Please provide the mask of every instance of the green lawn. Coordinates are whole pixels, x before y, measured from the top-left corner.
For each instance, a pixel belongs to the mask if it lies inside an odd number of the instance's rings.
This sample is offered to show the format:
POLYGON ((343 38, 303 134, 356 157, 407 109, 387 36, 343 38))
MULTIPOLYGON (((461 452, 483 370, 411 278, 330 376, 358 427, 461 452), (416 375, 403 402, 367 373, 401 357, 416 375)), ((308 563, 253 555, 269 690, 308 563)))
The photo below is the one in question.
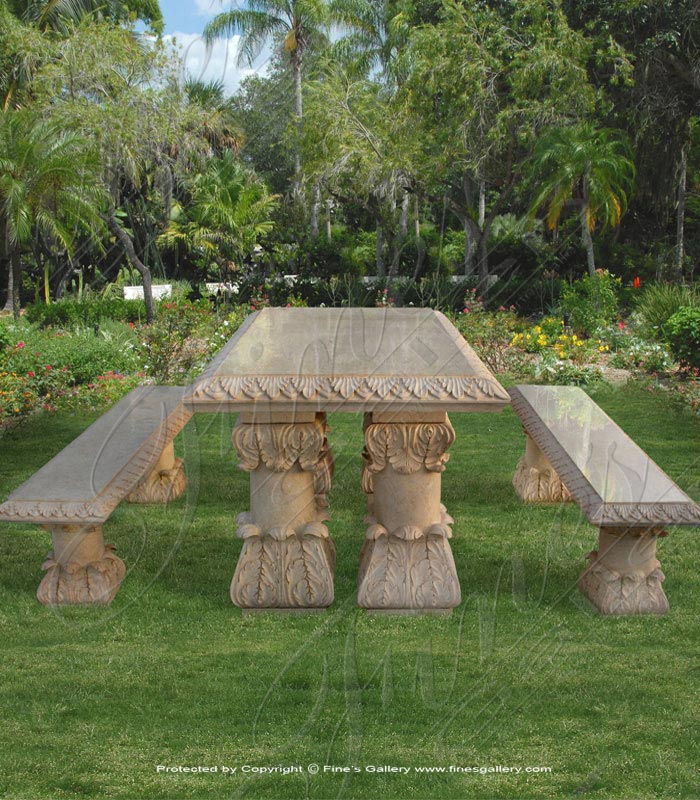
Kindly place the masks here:
MULTIPOLYGON (((235 514, 248 508, 248 476, 234 467, 229 417, 198 416, 178 439, 191 477, 188 495, 165 509, 121 505, 105 528, 105 540, 115 542, 129 572, 110 609, 45 609, 34 599, 50 535, 32 526, 0 525, 0 796, 7 798, 337 798, 697 798, 700 755, 700 584, 695 531, 677 528, 658 547, 672 612, 664 618, 602 618, 593 613, 575 588, 587 552, 596 544, 596 531, 578 516, 578 508, 523 507, 509 483, 524 442, 518 421, 509 409, 501 414, 452 415, 457 437, 443 483, 443 500, 456 520, 452 545, 465 600, 450 617, 375 617, 356 609, 354 593, 358 556, 364 534, 364 498, 360 489, 361 417, 341 414, 330 418, 336 462, 330 529, 338 550, 335 603, 328 612, 312 615, 243 614, 230 603, 228 591, 241 542, 234 537, 235 514), (242 766, 357 766, 360 772, 274 775, 241 774, 242 766), (522 767, 522 774, 415 773, 415 767, 522 767), (219 773, 158 774, 157 766, 219 766, 219 773), (408 775, 365 771, 370 764, 413 767, 408 775), (524 767, 550 767, 550 774, 525 774, 524 767), (235 775, 222 775, 222 766, 239 768, 235 775)), ((700 499, 700 420, 637 388, 599 391, 595 399, 690 495, 700 499)), ((0 441, 0 500, 92 421, 60 414, 38 417, 0 441)))

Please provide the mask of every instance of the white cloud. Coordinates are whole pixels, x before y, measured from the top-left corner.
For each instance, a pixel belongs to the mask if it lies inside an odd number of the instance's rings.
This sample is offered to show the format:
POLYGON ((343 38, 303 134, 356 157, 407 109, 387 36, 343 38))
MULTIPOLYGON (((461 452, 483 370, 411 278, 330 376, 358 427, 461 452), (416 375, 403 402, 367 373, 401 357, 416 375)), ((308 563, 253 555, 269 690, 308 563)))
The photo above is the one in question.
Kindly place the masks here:
MULTIPOLYGON (((174 43, 182 59, 184 72, 198 79, 209 81, 214 80, 222 81, 228 93, 235 92, 241 80, 251 74, 264 74, 270 55, 266 49, 251 66, 239 67, 237 63, 240 35, 214 42, 208 51, 201 34, 177 32, 164 38, 174 43)), ((212 0, 198 0, 198 3, 208 3, 212 0)))
POLYGON ((199 15, 209 17, 224 11, 233 10, 231 9, 241 10, 246 7, 245 0, 195 0, 195 4, 199 15))

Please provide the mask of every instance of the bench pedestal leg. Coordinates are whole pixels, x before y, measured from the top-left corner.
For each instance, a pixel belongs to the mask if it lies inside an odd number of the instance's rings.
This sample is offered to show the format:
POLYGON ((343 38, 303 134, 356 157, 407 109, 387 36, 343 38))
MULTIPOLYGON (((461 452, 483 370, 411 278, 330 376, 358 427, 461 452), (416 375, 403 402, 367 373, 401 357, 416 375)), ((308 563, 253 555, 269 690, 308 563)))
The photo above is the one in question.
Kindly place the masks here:
POLYGON ((670 608, 662 587, 664 576, 656 556, 657 538, 665 532, 660 528, 604 528, 600 529, 598 550, 588 554, 590 565, 579 579, 579 586, 582 592, 603 615, 665 614, 670 608))
POLYGON ((325 436, 327 428, 325 415, 318 414, 313 422, 250 424, 239 421, 234 430, 233 442, 241 461, 240 467, 250 472, 251 488, 251 512, 239 515, 237 535, 243 539, 243 547, 233 578, 230 592, 233 603, 242 608, 302 609, 327 607, 332 603, 334 595, 335 550, 324 522, 329 519, 326 495, 329 490, 333 469, 332 455, 325 436))
POLYGON ((518 464, 513 479, 513 485, 518 495, 526 502, 548 502, 553 503, 570 502, 572 498, 568 490, 563 484, 558 474, 545 455, 530 436, 525 432, 527 437, 526 442, 526 450, 518 464))
POLYGON ((448 610, 460 604, 461 596, 455 565, 449 543, 451 518, 440 501, 442 472, 449 457, 446 452, 454 440, 454 431, 445 413, 440 422, 426 416, 429 421, 421 422, 421 415, 412 414, 407 422, 378 422, 369 414, 365 414, 365 448, 363 454, 363 490, 368 494, 369 526, 360 557, 358 581, 358 604, 366 609, 401 612, 448 610))
POLYGON ((171 441, 165 448, 157 464, 148 476, 128 495, 127 500, 132 503, 153 504, 166 504, 182 495, 186 489, 187 483, 183 459, 175 458, 174 445, 171 441))
POLYGON ((114 545, 105 545, 101 526, 54 525, 46 528, 53 536, 53 551, 49 553, 42 567, 46 572, 37 593, 38 601, 48 606, 71 605, 108 605, 113 599, 125 575, 125 565, 114 553, 114 545))

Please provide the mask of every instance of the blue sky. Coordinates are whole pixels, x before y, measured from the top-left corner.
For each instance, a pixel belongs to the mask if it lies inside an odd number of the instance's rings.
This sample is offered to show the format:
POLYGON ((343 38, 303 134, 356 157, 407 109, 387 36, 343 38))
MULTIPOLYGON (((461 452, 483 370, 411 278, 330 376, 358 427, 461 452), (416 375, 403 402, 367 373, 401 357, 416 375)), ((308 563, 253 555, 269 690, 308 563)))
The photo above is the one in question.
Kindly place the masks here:
POLYGON ((215 43, 210 53, 207 53, 201 38, 201 34, 206 23, 215 15, 236 5, 241 6, 241 0, 160 0, 160 5, 164 16, 166 37, 175 41, 182 55, 186 71, 196 77, 206 80, 221 80, 230 94, 235 91, 242 77, 252 73, 262 71, 267 60, 267 54, 262 54, 252 68, 248 67, 239 68, 237 64, 238 44, 238 36, 215 43))
POLYGON ((217 0, 160 0, 160 4, 165 20, 165 30, 167 34, 182 33, 201 33, 206 22, 219 11, 228 8, 227 4, 223 5, 217 0))

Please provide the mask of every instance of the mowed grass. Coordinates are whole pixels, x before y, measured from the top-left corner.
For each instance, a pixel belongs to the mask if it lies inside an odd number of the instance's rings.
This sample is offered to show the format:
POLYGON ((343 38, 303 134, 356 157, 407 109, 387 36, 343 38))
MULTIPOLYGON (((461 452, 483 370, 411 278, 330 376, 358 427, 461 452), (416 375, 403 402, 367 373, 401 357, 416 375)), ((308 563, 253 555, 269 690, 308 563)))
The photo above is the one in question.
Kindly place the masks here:
MULTIPOLYGON (((228 589, 241 545, 235 534, 235 514, 248 508, 248 476, 236 468, 230 441, 232 417, 198 415, 177 441, 191 477, 188 495, 166 508, 121 505, 105 527, 105 540, 116 544, 129 572, 109 609, 45 609, 34 598, 51 537, 36 526, 0 525, 0 796, 7 798, 355 798, 675 798, 699 796, 700 730, 700 580, 697 567, 700 544, 693 529, 675 529, 658 547, 671 609, 667 617, 604 618, 593 613, 575 586, 597 534, 574 507, 524 507, 511 488, 511 475, 525 444, 518 420, 509 408, 501 414, 453 414, 457 437, 443 481, 443 501, 455 519, 453 545, 464 602, 450 617, 372 617, 356 608, 355 585, 366 503, 360 489, 361 416, 333 415, 331 439, 336 457, 330 529, 338 550, 335 604, 325 613, 313 615, 243 614, 229 602, 228 589), (303 773, 265 775, 240 772, 243 767, 303 766, 303 773), (218 766, 217 773, 158 774, 157 766, 218 766), (449 767, 521 767, 522 773, 449 773, 449 767), (366 771, 373 765, 413 768, 408 774, 366 771), (445 767, 447 772, 417 773, 417 767, 445 767), (525 767, 551 767, 550 773, 525 773, 525 767), (310 763, 321 766, 318 776, 305 771, 310 763), (323 774, 324 765, 351 770, 323 774)), ((645 392, 631 388, 596 392, 596 400, 692 496, 700 500, 700 421, 645 392)), ((1 441, 0 500, 92 422, 88 417, 40 416, 1 441)))

